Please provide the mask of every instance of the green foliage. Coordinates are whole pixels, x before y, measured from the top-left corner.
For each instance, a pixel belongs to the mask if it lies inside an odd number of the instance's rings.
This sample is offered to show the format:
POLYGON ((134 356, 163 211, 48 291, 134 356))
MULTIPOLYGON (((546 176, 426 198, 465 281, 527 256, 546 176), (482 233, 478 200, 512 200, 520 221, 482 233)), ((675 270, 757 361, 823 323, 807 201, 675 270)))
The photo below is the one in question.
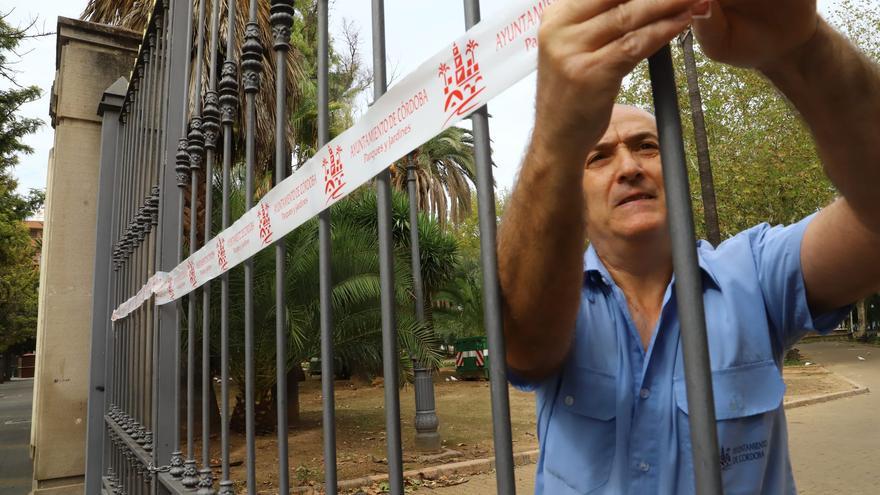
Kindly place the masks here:
MULTIPOLYGON (((729 237, 764 220, 775 225, 793 223, 827 205, 835 195, 835 190, 823 171, 810 133, 796 112, 768 81, 756 72, 732 67, 709 61, 695 45, 696 55, 716 191, 722 238, 729 237)), ((867 0, 841 0, 838 11, 829 21, 854 40, 857 45, 876 60, 880 51, 880 7, 867 0)), ((678 90, 695 214, 697 218, 702 218, 702 205, 699 199, 699 183, 692 125, 681 51, 677 45, 673 52, 676 65, 678 90)), ((652 102, 647 66, 645 62, 626 80, 620 101, 650 109, 652 102)), ((703 222, 696 222, 699 236, 705 235, 703 222)))
MULTIPOLYGON (((433 299, 433 311, 435 323, 435 330, 440 340, 447 344, 452 344, 456 338, 483 335, 485 331, 483 316, 482 271, 479 222, 478 212, 475 208, 468 216, 453 226, 451 230, 460 254, 461 261, 456 268, 454 276, 437 291, 433 299)), ((502 190, 496 196, 496 223, 501 218, 510 195, 510 191, 502 190)), ((476 194, 472 193, 472 202, 476 205, 476 194)))
POLYGON ((21 117, 18 113, 21 106, 39 98, 41 92, 36 86, 22 87, 15 82, 16 73, 12 67, 10 55, 15 56, 18 45, 27 35, 25 31, 9 25, 4 16, 0 16, 0 77, 12 83, 12 88, 0 90, 0 353, 6 352, 8 348, 33 337, 36 329, 38 272, 34 262, 34 248, 22 220, 33 214, 43 203, 43 192, 32 190, 27 197, 16 193, 17 182, 11 174, 21 155, 34 151, 22 141, 23 137, 33 132, 43 123, 39 120, 21 117))

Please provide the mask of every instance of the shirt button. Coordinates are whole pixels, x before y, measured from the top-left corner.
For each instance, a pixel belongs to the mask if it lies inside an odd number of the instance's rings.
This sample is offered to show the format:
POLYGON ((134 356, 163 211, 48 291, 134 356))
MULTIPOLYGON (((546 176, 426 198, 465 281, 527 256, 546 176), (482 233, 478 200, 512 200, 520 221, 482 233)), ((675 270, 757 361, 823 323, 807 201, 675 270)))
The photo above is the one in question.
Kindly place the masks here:
POLYGON ((638 466, 638 469, 643 472, 648 472, 650 469, 650 465, 647 463, 643 461, 644 462, 640 462, 638 466))
POLYGON ((639 394, 642 399, 646 399, 650 397, 651 391, 650 393, 650 389, 646 388, 642 388, 639 394))
POLYGON ((570 395, 569 395, 564 398, 564 402, 566 406, 572 406, 574 403, 574 397, 570 395))

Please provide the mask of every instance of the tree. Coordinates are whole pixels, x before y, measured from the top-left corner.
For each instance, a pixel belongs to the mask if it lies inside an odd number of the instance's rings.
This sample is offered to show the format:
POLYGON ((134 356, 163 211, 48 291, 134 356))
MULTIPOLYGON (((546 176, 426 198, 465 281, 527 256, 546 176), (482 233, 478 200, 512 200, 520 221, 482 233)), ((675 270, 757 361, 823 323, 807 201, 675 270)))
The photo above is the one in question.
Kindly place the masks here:
MULTIPOLYGON (((785 224, 793 223, 829 204, 836 193, 823 171, 811 135, 798 115, 772 85, 757 72, 723 65, 707 59, 697 47, 695 51, 695 63, 701 79, 701 89, 709 147, 712 153, 719 224, 722 240, 758 223, 785 224)), ((875 60, 880 60, 880 7, 869 0, 841 0, 829 21, 853 40, 856 45, 875 60)), ((619 100, 645 108, 653 107, 646 64, 642 64, 627 78, 619 100)), ((689 119, 682 119, 692 191, 698 190, 693 125, 689 119)), ((680 107, 685 111, 690 111, 682 51, 674 50, 680 107)), ((695 215, 703 215, 703 202, 694 201, 695 215)), ((704 225, 697 224, 698 235, 706 236, 704 225)))
MULTIPOLYGON (((294 20, 291 43, 294 50, 301 54, 301 79, 297 82, 302 95, 292 109, 291 120, 295 141, 293 152, 294 168, 299 168, 318 151, 318 130, 317 126, 318 106, 317 94, 318 86, 317 48, 318 44, 317 21, 317 3, 313 0, 295 0, 295 6, 298 13, 294 20)), ((328 49, 329 66, 328 73, 329 138, 333 139, 354 124, 354 110, 356 98, 371 85, 372 74, 364 67, 360 54, 360 36, 351 23, 344 23, 342 46, 339 50, 331 39, 328 49)))
MULTIPOLYGON (((757 73, 712 62, 696 50, 696 64, 702 80, 701 86, 709 145, 713 156, 713 174, 718 202, 717 206, 721 238, 726 238, 765 220, 775 225, 793 223, 829 203, 834 195, 834 190, 824 174, 808 131, 783 98, 757 73)), ((641 64, 631 76, 621 94, 621 101, 645 108, 652 108, 647 64, 641 64)), ((692 191, 698 190, 693 125, 689 119, 682 119, 692 191)), ((690 109, 682 67, 682 53, 674 49, 680 107, 685 111, 690 109)), ((702 202, 694 201, 695 217, 703 214, 702 202)), ((698 235, 705 236, 705 226, 697 222, 698 235)))
MULTIPOLYGON (((451 279, 437 290, 433 299, 433 311, 435 326, 438 336, 445 344, 452 344, 456 338, 481 335, 485 334, 483 299, 483 282, 479 221, 478 211, 473 210, 466 218, 451 228, 461 259, 451 279)), ((496 218, 500 220, 511 193, 503 189, 495 198, 496 218)), ((472 203, 476 203, 476 194, 472 192, 472 203)))
POLYGON ((472 213, 472 197, 476 176, 473 135, 469 129, 454 126, 446 129, 419 147, 407 156, 393 164, 391 168, 392 187, 401 191, 407 191, 407 167, 411 162, 415 167, 415 174, 418 209, 435 217, 443 228, 449 220, 456 225, 472 213))
POLYGON ((703 112, 701 95, 693 45, 693 33, 690 29, 679 37, 680 44, 683 54, 689 100, 694 130, 694 137, 701 189, 705 228, 709 242, 716 246, 721 242, 717 213, 716 198, 708 145, 708 140, 703 112))
MULTIPOLYGON (((256 167, 258 175, 272 169, 275 131, 275 60, 270 20, 270 1, 259 1, 257 5, 256 21, 259 27, 260 40, 263 47, 261 85, 255 98, 256 116, 256 167)), ((155 4, 151 1, 129 0, 89 0, 81 16, 83 20, 117 26, 141 32, 146 28, 155 4)), ((218 50, 218 75, 226 55, 225 39, 229 28, 226 0, 205 0, 205 47, 202 74, 195 74, 195 60, 191 61, 193 67, 189 83, 190 92, 194 92, 196 77, 202 77, 202 91, 206 91, 210 68, 210 51, 207 46, 210 39, 210 14, 214 1, 220 1, 219 43, 218 50)), ((302 54, 295 50, 289 50, 287 64, 287 93, 290 97, 287 109, 294 108, 302 93, 297 83, 303 79, 301 72, 302 54)), ((235 60, 241 60, 241 48, 248 18, 249 0, 236 0, 236 14, 233 26, 236 42, 233 56, 235 60)), ((240 109, 235 127, 240 130, 245 128, 244 85, 240 83, 239 92, 240 109)), ((244 133, 237 133, 235 149, 238 155, 244 155, 244 133)), ((198 27, 199 0, 193 0, 194 37, 198 27)), ((293 129, 288 129, 287 140, 291 150, 294 140, 293 129)), ((191 56, 196 57, 194 49, 191 56)))
POLYGON ((19 115, 20 106, 40 98, 41 90, 35 86, 23 87, 16 82, 17 73, 13 67, 14 62, 9 56, 18 56, 17 49, 21 41, 28 37, 27 30, 14 27, 6 22, 6 15, 0 15, 0 77, 11 83, 12 88, 0 90, 0 354, 5 353, 13 346, 33 339, 36 329, 37 307, 38 268, 34 262, 35 250, 23 221, 41 206, 43 195, 42 191, 31 191, 27 197, 16 193, 18 183, 12 175, 12 169, 17 166, 21 155, 29 154, 34 151, 22 141, 23 137, 35 131, 43 123, 37 119, 26 118, 19 115))

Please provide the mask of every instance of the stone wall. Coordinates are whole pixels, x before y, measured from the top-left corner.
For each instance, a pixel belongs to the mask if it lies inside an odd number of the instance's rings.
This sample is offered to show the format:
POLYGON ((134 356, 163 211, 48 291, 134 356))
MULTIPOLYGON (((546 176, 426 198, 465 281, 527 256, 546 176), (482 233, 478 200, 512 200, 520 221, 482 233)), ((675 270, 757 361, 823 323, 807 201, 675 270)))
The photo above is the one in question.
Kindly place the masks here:
POLYGON ((57 29, 56 75, 52 90, 50 109, 51 122, 55 130, 54 145, 49 162, 39 295, 36 372, 31 437, 31 451, 34 462, 33 493, 43 495, 82 494, 84 469, 87 408, 96 210, 101 138, 101 120, 97 111, 103 92, 121 76, 129 77, 141 37, 139 33, 61 17, 57 29))

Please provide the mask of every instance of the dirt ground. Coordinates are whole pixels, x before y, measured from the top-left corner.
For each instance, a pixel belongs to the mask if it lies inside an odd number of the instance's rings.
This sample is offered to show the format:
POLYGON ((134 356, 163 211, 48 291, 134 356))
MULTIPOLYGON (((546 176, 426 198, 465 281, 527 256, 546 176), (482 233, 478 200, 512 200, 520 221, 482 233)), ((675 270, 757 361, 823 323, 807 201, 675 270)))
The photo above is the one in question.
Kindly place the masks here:
MULTIPOLYGON (((414 445, 414 388, 407 385, 400 391, 404 470, 465 460, 491 457, 493 453, 489 385, 486 381, 446 381, 453 371, 445 368, 435 382, 436 404, 445 454, 428 458, 416 451, 414 445)), ((387 473, 384 419, 384 393, 381 385, 358 384, 348 381, 336 381, 336 399, 338 480, 344 480, 387 473)), ((291 486, 321 485, 323 477, 320 379, 311 378, 300 384, 301 421, 292 428, 289 439, 291 486)), ((785 367, 786 403, 803 398, 851 389, 851 383, 821 367, 800 365, 785 367)), ((537 449, 534 395, 509 388, 514 452, 537 449)), ((256 437, 258 491, 267 494, 274 493, 277 486, 277 442, 274 434, 256 437)), ((240 488, 244 488, 246 449, 243 436, 233 435, 231 442, 232 477, 240 488)), ((214 456, 219 464, 219 439, 212 439, 214 456)))
MULTIPOLYGON (((452 369, 443 369, 435 381, 435 398, 444 450, 441 456, 425 456, 415 450, 413 425, 415 412, 414 388, 409 384, 400 390, 404 470, 465 460, 491 457, 493 452, 489 385, 488 381, 445 381, 454 374, 452 369)), ((344 480, 377 474, 387 474, 384 405, 384 391, 382 386, 336 380, 335 388, 338 480, 344 480)), ((321 380, 316 377, 300 383, 301 421, 292 428, 289 437, 291 486, 322 484, 324 475, 321 415, 321 380)), ((534 395, 510 388, 512 436, 515 452, 537 449, 534 395)), ((275 434, 256 437, 258 493, 277 493, 277 443, 275 434)), ((240 490, 244 488, 246 447, 243 435, 233 434, 230 440, 231 477, 240 490)), ((219 461, 219 438, 212 438, 212 457, 217 477, 219 461)))
POLYGON ((811 365, 809 366, 796 366, 786 367, 783 374, 786 387, 785 403, 814 396, 849 390, 855 387, 851 382, 821 366, 811 365))

